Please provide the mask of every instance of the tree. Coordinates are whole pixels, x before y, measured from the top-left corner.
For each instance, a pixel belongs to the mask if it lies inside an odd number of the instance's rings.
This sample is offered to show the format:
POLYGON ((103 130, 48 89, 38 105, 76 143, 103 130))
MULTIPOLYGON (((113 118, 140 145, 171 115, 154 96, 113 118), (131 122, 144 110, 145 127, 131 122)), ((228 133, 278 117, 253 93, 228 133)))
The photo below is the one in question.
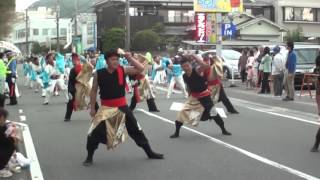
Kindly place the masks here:
POLYGON ((0 39, 6 38, 9 34, 11 30, 12 21, 14 20, 15 16, 15 1, 13 0, 1 0, 0 3, 0 39))
POLYGON ((286 41, 296 42, 300 42, 304 41, 304 38, 303 31, 302 27, 299 27, 296 29, 288 32, 286 38, 285 37, 286 41))
POLYGON ((138 31, 135 35, 133 41, 133 47, 135 50, 142 51, 148 50, 148 51, 152 50, 156 50, 159 46, 160 41, 161 39, 159 35, 155 32, 152 30, 141 30, 143 31, 138 31))
POLYGON ((107 30, 103 36, 103 51, 107 51, 109 49, 114 48, 112 49, 119 48, 123 48, 125 44, 125 30, 121 28, 112 28, 108 30, 107 30))
POLYGON ((165 31, 165 27, 163 23, 157 22, 159 23, 157 23, 153 26, 152 26, 151 30, 152 30, 160 35, 162 35, 165 31))
POLYGON ((34 42, 32 45, 32 50, 31 51, 32 53, 37 55, 42 53, 42 50, 40 45, 39 42, 34 42))

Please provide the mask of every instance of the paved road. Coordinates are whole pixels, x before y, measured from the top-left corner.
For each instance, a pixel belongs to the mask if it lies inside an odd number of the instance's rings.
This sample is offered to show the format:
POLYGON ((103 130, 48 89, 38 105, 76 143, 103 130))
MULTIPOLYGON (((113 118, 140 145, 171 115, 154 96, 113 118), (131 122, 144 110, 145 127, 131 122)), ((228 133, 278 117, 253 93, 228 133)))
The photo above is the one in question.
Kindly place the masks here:
POLYGON ((167 100, 163 92, 158 90, 156 102, 161 112, 154 114, 146 112, 146 103, 140 104, 134 112, 141 125, 155 150, 165 154, 165 160, 148 160, 142 150, 137 147, 131 139, 113 151, 106 151, 105 147, 101 145, 95 156, 95 163, 92 167, 86 168, 81 164, 85 157, 86 153, 85 149, 86 135, 89 125, 89 117, 88 112, 78 112, 74 114, 70 123, 63 122, 66 105, 62 97, 55 97, 49 106, 42 106, 43 99, 29 89, 23 89, 23 95, 19 100, 19 106, 8 108, 18 120, 18 110, 22 109, 27 119, 26 123, 30 126, 31 132, 43 175, 45 180, 60 180, 73 179, 77 180, 96 179, 110 179, 127 180, 128 178, 136 180, 193 180, 197 179, 202 180, 229 180, 233 179, 242 180, 275 180, 320 179, 320 153, 309 153, 314 140, 314 136, 319 125, 317 118, 314 114, 315 110, 315 104, 307 98, 297 99, 297 102, 284 103, 280 99, 269 96, 257 95, 254 91, 244 90, 240 88, 227 88, 227 92, 241 115, 229 115, 225 122, 228 129, 234 134, 230 137, 222 136, 218 127, 212 122, 202 122, 198 128, 186 129, 182 130, 180 139, 168 139, 169 135, 173 133, 174 129, 173 122, 177 113, 168 109, 173 102, 184 102, 181 94, 175 94, 172 99, 167 100))

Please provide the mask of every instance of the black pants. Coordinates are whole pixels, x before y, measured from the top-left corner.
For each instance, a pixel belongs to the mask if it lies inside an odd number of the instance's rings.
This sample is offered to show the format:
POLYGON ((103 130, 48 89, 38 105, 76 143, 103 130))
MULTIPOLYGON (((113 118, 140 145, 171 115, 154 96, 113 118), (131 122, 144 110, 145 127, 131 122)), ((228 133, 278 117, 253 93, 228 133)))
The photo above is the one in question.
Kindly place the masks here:
POLYGON ((247 78, 247 76, 246 69, 242 69, 244 70, 241 70, 241 78, 243 84, 246 80, 247 78))
MULTIPOLYGON (((147 102, 147 103, 149 111, 157 111, 158 109, 155 103, 155 102, 154 98, 151 98, 146 100, 147 102)), ((134 94, 131 99, 130 108, 132 111, 136 108, 137 102, 137 100, 134 94)))
MULTIPOLYGON (((73 112, 75 97, 75 93, 71 93, 73 98, 71 100, 70 98, 67 104, 67 108, 65 116, 65 119, 71 119, 72 114, 73 112)), ((99 106, 97 102, 96 101, 95 107, 96 112, 99 108, 99 106)))
POLYGON ((316 140, 314 146, 314 148, 318 149, 320 144, 320 128, 319 128, 316 136, 316 140))
POLYGON ((6 96, 4 94, 0 94, 0 108, 4 108, 5 104, 5 102, 6 96))
POLYGON ((229 99, 226 94, 224 89, 222 85, 221 86, 219 97, 219 100, 218 101, 223 103, 226 108, 228 112, 232 112, 236 111, 234 107, 229 99))
POLYGON ((7 138, 5 134, 6 128, 1 126, 0 127, 0 161, 0 170, 4 169, 5 167, 8 163, 11 157, 16 149, 14 142, 15 141, 11 138, 7 138))
POLYGON ((258 76, 257 87, 261 87, 261 85, 263 77, 263 71, 259 70, 258 70, 258 76))
POLYGON ((13 80, 11 79, 16 77, 10 74, 8 74, 6 80, 7 84, 8 82, 9 90, 10 104, 17 104, 17 101, 15 89, 15 82, 11 81, 13 80))
POLYGON ((14 147, 0 147, 0 170, 4 169, 8 163, 15 150, 14 147))
POLYGON ((215 117, 211 116, 210 112, 214 105, 212 100, 210 96, 206 96, 208 97, 204 97, 197 100, 199 100, 201 104, 205 109, 202 115, 200 120, 202 121, 206 121, 210 119, 214 119, 214 120, 218 126, 224 129, 224 122, 221 117, 220 117, 218 113, 215 117))
MULTIPOLYGON (((124 106, 119 108, 126 116, 126 120, 125 124, 129 135, 135 142, 139 147, 149 144, 147 139, 144 134, 142 130, 140 129, 136 119, 131 111, 128 106, 124 106)), ((87 150, 92 152, 98 148, 99 143, 101 143, 105 144, 107 139, 106 138, 106 126, 105 122, 101 122, 92 132, 87 138, 87 150)))
POLYGON ((262 84, 261 93, 267 93, 265 92, 269 93, 270 93, 270 92, 269 77, 270 73, 265 73, 264 71, 263 75, 262 84))
POLYGON ((211 119, 211 117, 210 112, 214 105, 212 100, 210 96, 205 96, 207 97, 200 98, 198 99, 203 107, 204 107, 204 112, 203 112, 201 117, 200 120, 202 121, 206 121, 210 119, 211 119))

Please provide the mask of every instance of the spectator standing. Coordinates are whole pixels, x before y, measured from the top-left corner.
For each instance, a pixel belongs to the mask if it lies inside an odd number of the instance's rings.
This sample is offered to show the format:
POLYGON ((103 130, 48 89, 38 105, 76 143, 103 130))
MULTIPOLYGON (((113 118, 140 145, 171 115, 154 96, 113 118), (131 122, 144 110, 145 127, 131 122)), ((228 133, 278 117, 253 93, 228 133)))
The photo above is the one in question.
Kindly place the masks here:
POLYGON ((277 46, 273 48, 274 55, 273 59, 272 68, 273 86, 274 90, 274 96, 282 96, 283 88, 284 64, 284 59, 280 52, 280 48, 281 47, 277 46))
POLYGON ((254 70, 253 68, 255 59, 254 56, 254 51, 252 50, 249 51, 249 56, 246 64, 247 74, 247 88, 250 88, 248 87, 253 88, 254 86, 253 80, 254 74, 254 70))
POLYGON ((248 53, 246 49, 243 49, 242 52, 242 54, 239 59, 238 65, 238 69, 240 73, 241 77, 242 83, 245 83, 247 77, 246 66, 248 58, 247 53, 248 53))
POLYGON ((284 85, 286 93, 286 97, 282 100, 285 101, 294 101, 294 78, 296 69, 296 65, 297 61, 296 55, 294 51, 294 43, 292 42, 287 42, 287 50, 289 51, 287 59, 285 65, 284 81, 284 85))
POLYGON ((270 55, 270 49, 269 47, 265 47, 262 60, 260 64, 263 68, 263 72, 262 85, 261 91, 258 93, 262 94, 266 94, 265 93, 269 94, 270 92, 269 78, 271 71, 271 67, 272 59, 270 55))

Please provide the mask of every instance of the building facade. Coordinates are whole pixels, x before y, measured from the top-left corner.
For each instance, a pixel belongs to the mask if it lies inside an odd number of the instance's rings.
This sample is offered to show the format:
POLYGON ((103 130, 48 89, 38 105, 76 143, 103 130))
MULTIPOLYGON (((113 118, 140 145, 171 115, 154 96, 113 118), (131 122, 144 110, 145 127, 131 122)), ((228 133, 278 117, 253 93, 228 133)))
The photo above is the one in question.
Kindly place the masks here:
MULTIPOLYGON (((184 37, 188 36, 186 29, 190 26, 194 24, 193 0, 157 0, 153 1, 137 0, 130 0, 130 19, 131 33, 133 36, 136 31, 144 30, 150 28, 156 24, 160 23, 164 24, 165 28, 164 35, 173 36, 179 36, 184 37)), ((97 25, 98 33, 97 31, 98 45, 100 49, 102 45, 102 38, 105 31, 113 27, 118 27, 125 28, 125 1, 117 0, 110 1, 108 0, 98 0, 95 4, 95 11, 97 15, 97 25)))
MULTIPOLYGON (((36 9, 30 9, 28 12, 28 24, 26 24, 26 12, 19 13, 19 19, 14 23, 12 31, 9 37, 9 41, 14 44, 20 49, 23 54, 30 54, 32 48, 32 44, 37 42, 41 45, 45 45, 50 48, 51 44, 56 44, 57 36, 57 32, 56 15, 54 11, 50 8, 40 7, 36 9), (28 44, 29 48, 29 52, 27 52, 26 44, 28 44), (26 43, 26 35, 28 35, 28 42, 26 43)), ((60 18, 59 23, 59 39, 62 46, 67 42, 67 34, 71 32, 71 19, 67 18, 60 18)))

